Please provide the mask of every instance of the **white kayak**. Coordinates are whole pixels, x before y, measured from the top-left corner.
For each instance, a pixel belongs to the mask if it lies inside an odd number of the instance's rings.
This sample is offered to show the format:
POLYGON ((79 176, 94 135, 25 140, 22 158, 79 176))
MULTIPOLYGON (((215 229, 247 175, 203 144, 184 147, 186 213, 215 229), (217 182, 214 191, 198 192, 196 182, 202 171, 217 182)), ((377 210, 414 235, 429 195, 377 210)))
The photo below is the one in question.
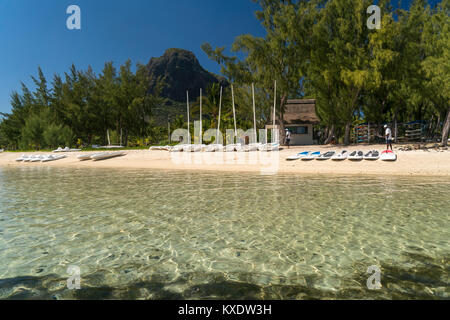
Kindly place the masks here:
POLYGON ((42 159, 42 162, 48 162, 55 161, 63 159, 67 157, 66 155, 59 155, 57 156, 53 155, 49 155, 43 158, 45 159, 42 159))
POLYGON ((293 161, 298 160, 305 157, 309 155, 311 153, 308 151, 304 152, 302 152, 295 155, 289 156, 291 157, 286 158, 287 161, 293 161))
POLYGON ((363 160, 364 153, 361 151, 354 151, 348 155, 348 160, 359 161, 359 160, 363 160))
POLYGON ((331 151, 327 152, 318 156, 316 159, 317 160, 318 160, 322 161, 331 159, 336 153, 335 151, 331 151))
POLYGON ((346 160, 348 156, 348 151, 345 150, 343 151, 342 152, 331 157, 331 160, 335 161, 339 161, 346 160))
POLYGON ((389 150, 386 150, 382 152, 380 159, 383 161, 395 161, 397 160, 397 156, 393 151, 389 150))
POLYGON ((366 154, 364 156, 364 160, 370 160, 375 161, 379 159, 380 158, 380 154, 377 150, 373 150, 371 151, 370 151, 366 154))
POLYGON ((95 161, 99 160, 103 160, 112 158, 126 155, 126 153, 124 152, 104 152, 102 153, 92 154, 90 158, 95 161))

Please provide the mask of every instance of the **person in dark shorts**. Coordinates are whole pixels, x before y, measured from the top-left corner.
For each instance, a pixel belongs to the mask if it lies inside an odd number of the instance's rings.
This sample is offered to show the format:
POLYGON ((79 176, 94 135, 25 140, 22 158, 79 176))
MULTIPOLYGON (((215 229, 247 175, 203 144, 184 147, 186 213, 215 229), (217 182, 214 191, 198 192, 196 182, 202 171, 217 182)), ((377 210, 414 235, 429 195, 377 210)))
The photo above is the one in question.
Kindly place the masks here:
POLYGON ((385 139, 386 137, 387 150, 391 149, 393 151, 392 143, 393 141, 392 134, 392 130, 386 125, 384 126, 385 130, 385 139))
POLYGON ((286 145, 288 146, 288 150, 290 148, 291 134, 291 133, 287 128, 286 130, 286 145))

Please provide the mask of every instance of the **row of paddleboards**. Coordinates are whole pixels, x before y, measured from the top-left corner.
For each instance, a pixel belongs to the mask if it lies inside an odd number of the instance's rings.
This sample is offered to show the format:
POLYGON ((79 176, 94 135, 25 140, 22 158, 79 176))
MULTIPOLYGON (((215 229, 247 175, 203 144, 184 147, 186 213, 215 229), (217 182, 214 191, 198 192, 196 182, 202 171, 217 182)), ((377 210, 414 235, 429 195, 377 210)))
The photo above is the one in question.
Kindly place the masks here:
POLYGON ((92 161, 104 160, 108 159, 123 156, 127 154, 124 152, 118 151, 120 152, 104 152, 92 154, 88 154, 80 155, 76 158, 81 161, 94 160, 92 161))
POLYGON ((390 150, 386 150, 381 153, 377 150, 373 150, 366 153, 362 151, 352 151, 354 152, 343 151, 337 154, 335 151, 331 151, 323 153, 319 152, 302 152, 295 155, 291 156, 286 159, 287 161, 304 160, 332 160, 336 161, 351 160, 355 161, 368 160, 377 161, 375 160, 390 161, 397 161, 397 156, 394 152, 390 150))
POLYGON ((66 155, 27 155, 25 154, 15 160, 17 162, 48 162, 55 161, 63 159, 67 157, 66 155))

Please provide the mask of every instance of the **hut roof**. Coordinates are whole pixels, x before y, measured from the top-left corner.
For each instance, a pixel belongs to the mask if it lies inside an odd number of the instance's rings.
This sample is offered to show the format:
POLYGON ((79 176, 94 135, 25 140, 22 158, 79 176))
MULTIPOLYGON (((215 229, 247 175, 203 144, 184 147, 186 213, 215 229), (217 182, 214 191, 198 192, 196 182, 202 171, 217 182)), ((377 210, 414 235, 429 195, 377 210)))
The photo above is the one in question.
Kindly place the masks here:
POLYGON ((305 99, 303 100, 288 100, 285 107, 284 120, 286 125, 293 124, 316 124, 321 122, 316 113, 316 100, 312 99, 305 99))

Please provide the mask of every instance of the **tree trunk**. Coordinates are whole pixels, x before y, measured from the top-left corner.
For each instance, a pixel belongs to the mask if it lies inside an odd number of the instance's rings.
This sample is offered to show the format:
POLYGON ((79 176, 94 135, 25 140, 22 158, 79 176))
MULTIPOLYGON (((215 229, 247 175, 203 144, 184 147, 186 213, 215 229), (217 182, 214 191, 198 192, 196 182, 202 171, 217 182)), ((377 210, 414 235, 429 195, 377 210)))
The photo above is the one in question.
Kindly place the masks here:
POLYGON ((333 124, 329 130, 328 132, 328 136, 324 143, 324 145, 326 145, 330 144, 334 136, 335 130, 335 125, 333 124))
POLYGON ((350 136, 351 122, 347 122, 345 128, 345 132, 344 143, 347 147, 350 143, 350 136))
POLYGON ((449 135, 450 127, 450 106, 447 111, 447 115, 446 120, 444 123, 444 124, 442 132, 442 146, 446 147, 448 144, 449 135))
POLYGON ((286 142, 285 139, 286 135, 284 121, 284 106, 286 102, 286 98, 287 98, 286 94, 283 94, 280 105, 280 126, 281 130, 280 137, 280 142, 282 141, 285 146, 286 142))
POLYGON ((397 129, 397 108, 395 108, 394 115, 394 142, 396 143, 398 142, 397 139, 398 132, 397 131, 398 127, 397 129))

